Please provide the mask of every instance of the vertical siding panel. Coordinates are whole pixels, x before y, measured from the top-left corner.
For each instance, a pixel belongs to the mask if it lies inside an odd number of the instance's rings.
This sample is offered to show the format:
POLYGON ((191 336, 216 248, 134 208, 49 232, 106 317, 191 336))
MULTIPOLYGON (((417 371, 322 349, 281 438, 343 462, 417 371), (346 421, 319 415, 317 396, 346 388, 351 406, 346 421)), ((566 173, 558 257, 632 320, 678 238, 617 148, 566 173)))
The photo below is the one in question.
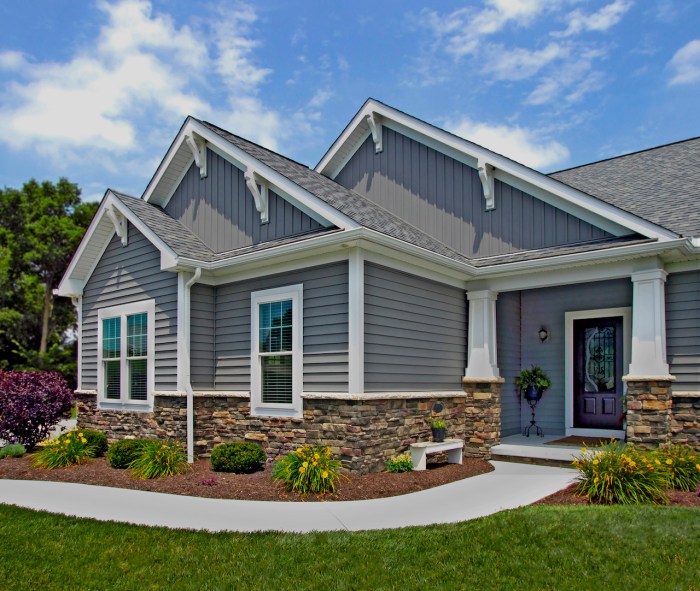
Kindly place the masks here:
POLYGON ((668 362, 670 366, 670 373, 676 377, 676 381, 673 386, 673 390, 677 392, 700 392, 700 272, 694 271, 668 275, 666 286, 666 317, 667 321, 666 332, 668 362))
POLYGON ((500 293, 496 302, 497 316, 497 331, 498 363, 500 374, 505 380, 502 389, 502 412, 501 416, 503 436, 520 433, 521 427, 521 403, 519 394, 515 386, 515 380, 522 366, 521 359, 521 313, 520 292, 500 293))

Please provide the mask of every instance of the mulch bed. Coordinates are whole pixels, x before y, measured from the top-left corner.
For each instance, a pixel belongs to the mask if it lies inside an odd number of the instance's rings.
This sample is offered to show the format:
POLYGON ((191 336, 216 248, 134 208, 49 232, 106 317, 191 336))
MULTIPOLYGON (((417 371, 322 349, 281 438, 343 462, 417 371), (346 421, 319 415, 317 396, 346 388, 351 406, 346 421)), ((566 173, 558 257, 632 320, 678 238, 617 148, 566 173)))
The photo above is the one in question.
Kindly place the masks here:
POLYGON ((464 464, 437 464, 428 466, 428 470, 396 474, 384 472, 361 475, 349 475, 340 479, 334 494, 304 496, 289 492, 281 484, 271 478, 271 467, 267 466, 264 470, 248 475, 213 472, 208 460, 198 460, 193 465, 193 470, 181 475, 152 480, 139 480, 132 477, 130 471, 111 468, 104 457, 79 466, 49 470, 31 467, 31 454, 20 458, 5 458, 0 461, 0 478, 9 479, 58 481, 150 491, 173 494, 214 498, 271 501, 345 501, 389 497, 415 492, 492 471, 493 467, 487 462, 478 459, 464 458, 464 464))
MULTIPOLYGON (((535 505, 588 505, 589 503, 587 496, 580 496, 576 494, 576 485, 575 483, 535 503, 535 505)), ((673 491, 666 491, 670 505, 675 505, 696 507, 700 507, 700 497, 697 492, 686 492, 671 490, 673 491)))

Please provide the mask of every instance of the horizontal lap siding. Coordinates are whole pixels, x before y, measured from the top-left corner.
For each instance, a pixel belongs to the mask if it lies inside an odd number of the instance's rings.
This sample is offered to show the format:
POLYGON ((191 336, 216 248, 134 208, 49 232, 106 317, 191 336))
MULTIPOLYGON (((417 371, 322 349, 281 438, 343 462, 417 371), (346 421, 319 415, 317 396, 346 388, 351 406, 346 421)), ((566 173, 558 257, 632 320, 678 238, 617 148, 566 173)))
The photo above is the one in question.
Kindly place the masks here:
POLYGON ((216 329, 215 306, 215 287, 195 283, 191 289, 191 326, 190 335, 191 383, 194 389, 203 390, 210 390, 214 388, 215 361, 215 333, 216 329))
POLYGON ((365 388, 366 392, 387 391, 416 391, 459 390, 466 362, 467 326, 467 313, 466 298, 463 290, 372 264, 365 264, 365 388))
POLYGON ((303 306, 304 321, 303 336, 304 358, 304 391, 319 392, 347 392, 348 382, 348 266, 346 262, 219 286, 216 290, 216 334, 215 387, 220 390, 250 390, 251 316, 250 301, 252 292, 289 285, 303 284, 304 301, 303 306))
POLYGON ((218 155, 208 150, 208 176, 201 180, 198 167, 193 163, 173 194, 165 209, 168 214, 188 227, 215 252, 219 253, 309 231, 320 228, 320 224, 271 191, 269 193, 269 223, 262 224, 252 195, 247 187, 243 172, 218 155))
POLYGON ((521 404, 520 397, 514 382, 521 368, 521 303, 520 292, 499 293, 496 305, 497 315, 497 359, 501 377, 505 379, 502 389, 502 411, 501 415, 503 436, 519 433, 521 429, 521 404))
POLYGON ((500 181, 495 181, 495 210, 486 211, 481 182, 477 170, 383 126, 383 151, 377 155, 371 136, 367 139, 336 177, 336 182, 367 197, 403 219, 467 256, 482 257, 583 241, 609 236, 606 232, 500 181))
POLYGON ((666 284, 667 356, 671 374, 677 378, 673 386, 674 391, 685 391, 696 392, 700 391, 700 272, 696 271, 668 275, 666 284))
POLYGON ((148 240, 129 224, 128 234, 129 238, 126 248, 115 234, 85 287, 83 298, 83 325, 81 358, 82 364, 82 388, 87 389, 97 389, 97 317, 99 309, 151 299, 156 300, 155 369, 155 386, 157 390, 174 390, 177 383, 177 274, 160 270, 160 253, 148 240))

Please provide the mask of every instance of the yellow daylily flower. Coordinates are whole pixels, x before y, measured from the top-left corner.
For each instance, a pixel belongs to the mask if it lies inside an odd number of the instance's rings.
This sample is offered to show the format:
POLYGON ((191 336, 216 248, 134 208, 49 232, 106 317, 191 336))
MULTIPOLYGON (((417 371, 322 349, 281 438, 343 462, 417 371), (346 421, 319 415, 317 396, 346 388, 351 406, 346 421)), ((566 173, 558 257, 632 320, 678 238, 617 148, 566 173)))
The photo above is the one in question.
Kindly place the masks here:
POLYGON ((321 474, 322 478, 325 479, 328 477, 328 473, 327 471, 323 471, 321 474))

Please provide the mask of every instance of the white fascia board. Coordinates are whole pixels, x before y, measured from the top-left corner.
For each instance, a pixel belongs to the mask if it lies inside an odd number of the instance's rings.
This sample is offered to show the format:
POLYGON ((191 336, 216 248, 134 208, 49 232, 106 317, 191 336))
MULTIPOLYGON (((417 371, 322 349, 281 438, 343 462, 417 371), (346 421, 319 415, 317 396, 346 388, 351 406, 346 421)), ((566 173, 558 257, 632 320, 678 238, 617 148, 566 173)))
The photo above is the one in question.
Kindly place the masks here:
MULTIPOLYGON (((635 232, 647 237, 665 240, 678 238, 677 234, 672 232, 560 182, 517 162, 379 103, 369 99, 317 166, 316 171, 333 178, 341 170, 332 164, 334 156, 350 137, 357 126, 363 123, 365 117, 373 111, 382 115, 384 125, 476 169, 479 159, 483 160, 495 168, 495 178, 507 183, 599 227, 617 236, 635 232)), ((359 144, 352 147, 351 154, 359 148, 359 144)))
MULTIPOLYGON (((253 168, 270 183, 270 187, 278 194, 308 215, 326 227, 335 226, 345 229, 352 229, 360 226, 352 220, 288 179, 283 175, 251 156, 208 128, 192 118, 188 118, 180 131, 146 190, 143 197, 145 201, 151 200, 155 189, 188 134, 194 132, 207 141, 207 147, 243 171, 253 168)), ((158 203, 163 207, 166 203, 158 203)), ((173 195, 171 190, 168 198, 173 195)))

